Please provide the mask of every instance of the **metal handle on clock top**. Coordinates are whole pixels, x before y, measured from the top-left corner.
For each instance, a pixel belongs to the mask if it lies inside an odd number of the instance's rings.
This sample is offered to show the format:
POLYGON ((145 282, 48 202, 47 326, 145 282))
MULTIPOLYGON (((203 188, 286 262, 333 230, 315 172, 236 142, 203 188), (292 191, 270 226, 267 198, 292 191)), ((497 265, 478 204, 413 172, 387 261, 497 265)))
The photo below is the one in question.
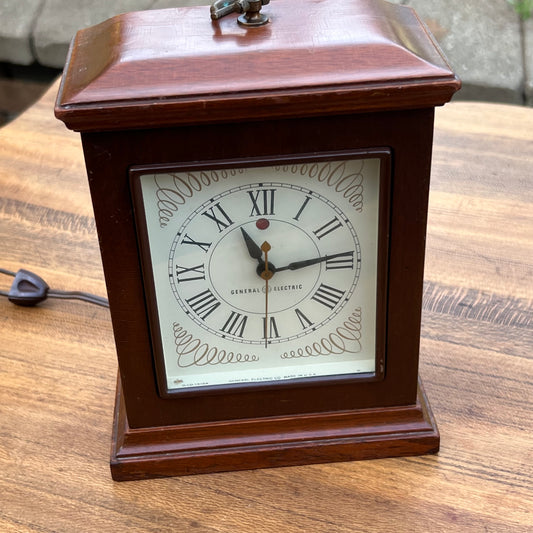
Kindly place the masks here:
POLYGON ((270 0, 216 0, 211 6, 210 12, 212 20, 217 20, 225 16, 234 12, 245 13, 238 18, 238 23, 244 26, 249 26, 251 27, 265 25, 270 19, 265 15, 260 13, 262 6, 270 3, 270 0))

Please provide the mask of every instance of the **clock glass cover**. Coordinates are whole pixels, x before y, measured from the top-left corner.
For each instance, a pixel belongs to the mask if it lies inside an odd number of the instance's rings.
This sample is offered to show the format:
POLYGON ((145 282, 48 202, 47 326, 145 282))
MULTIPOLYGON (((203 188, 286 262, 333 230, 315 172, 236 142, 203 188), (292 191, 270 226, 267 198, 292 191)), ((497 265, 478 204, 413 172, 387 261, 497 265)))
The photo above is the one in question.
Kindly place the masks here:
POLYGON ((384 266, 384 199, 388 180, 382 168, 388 154, 370 152, 267 162, 247 162, 240 165, 221 164, 135 168, 131 170, 138 228, 141 233, 140 246, 148 301, 152 341, 161 392, 168 393, 194 388, 292 381, 305 378, 344 376, 375 378, 383 373, 382 328, 377 317, 381 303, 377 284, 384 266))

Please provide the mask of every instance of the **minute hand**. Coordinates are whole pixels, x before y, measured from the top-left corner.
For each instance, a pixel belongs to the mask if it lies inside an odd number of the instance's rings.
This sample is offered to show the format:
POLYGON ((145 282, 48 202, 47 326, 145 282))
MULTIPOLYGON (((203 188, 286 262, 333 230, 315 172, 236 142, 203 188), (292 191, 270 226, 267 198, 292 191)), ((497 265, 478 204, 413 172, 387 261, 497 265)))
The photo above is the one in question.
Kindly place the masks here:
POLYGON ((345 255, 345 253, 340 253, 336 254, 328 255, 311 259, 293 262, 286 266, 282 267, 276 268, 276 272, 287 270, 295 270, 299 269, 319 263, 345 255))

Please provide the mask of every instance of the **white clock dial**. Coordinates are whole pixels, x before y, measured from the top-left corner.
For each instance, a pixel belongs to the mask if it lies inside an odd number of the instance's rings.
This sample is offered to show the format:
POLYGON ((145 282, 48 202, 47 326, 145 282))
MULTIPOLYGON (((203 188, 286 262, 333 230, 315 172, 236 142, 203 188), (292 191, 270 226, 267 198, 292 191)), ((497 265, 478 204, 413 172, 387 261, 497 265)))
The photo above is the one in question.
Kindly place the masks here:
POLYGON ((324 326, 346 305, 354 291, 360 271, 361 255, 358 238, 350 221, 336 206, 312 190, 281 182, 264 182, 232 188, 207 200, 192 213, 178 230, 170 250, 169 263, 170 286, 183 311, 201 327, 213 334, 236 342, 267 346, 272 343, 281 343, 303 336, 324 326), (258 249, 265 240, 270 244, 269 265, 272 276, 267 287, 260 274, 264 269, 264 254, 257 259, 250 255, 247 242, 252 242, 258 249))
POLYGON ((164 366, 167 390, 214 385, 295 379, 305 377, 375 372, 376 297, 380 159, 369 158, 225 170, 145 172, 140 175, 144 223, 148 234, 149 250, 142 250, 151 265, 158 323, 152 325, 164 366))

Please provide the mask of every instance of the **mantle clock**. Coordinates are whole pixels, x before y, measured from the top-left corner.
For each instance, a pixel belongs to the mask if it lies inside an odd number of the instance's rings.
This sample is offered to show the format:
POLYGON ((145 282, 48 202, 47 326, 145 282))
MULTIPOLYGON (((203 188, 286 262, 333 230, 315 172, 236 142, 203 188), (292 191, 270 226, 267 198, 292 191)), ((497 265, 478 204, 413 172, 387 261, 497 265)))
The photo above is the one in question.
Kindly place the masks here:
POLYGON ((277 0, 217 2, 212 6, 128 13, 79 32, 72 43, 55 110, 56 116, 81 135, 107 287, 119 366, 111 460, 112 477, 118 480, 431 453, 438 450, 439 434, 418 376, 423 269, 434 108, 447 102, 460 85, 425 26, 409 8, 377 0, 277 0))

